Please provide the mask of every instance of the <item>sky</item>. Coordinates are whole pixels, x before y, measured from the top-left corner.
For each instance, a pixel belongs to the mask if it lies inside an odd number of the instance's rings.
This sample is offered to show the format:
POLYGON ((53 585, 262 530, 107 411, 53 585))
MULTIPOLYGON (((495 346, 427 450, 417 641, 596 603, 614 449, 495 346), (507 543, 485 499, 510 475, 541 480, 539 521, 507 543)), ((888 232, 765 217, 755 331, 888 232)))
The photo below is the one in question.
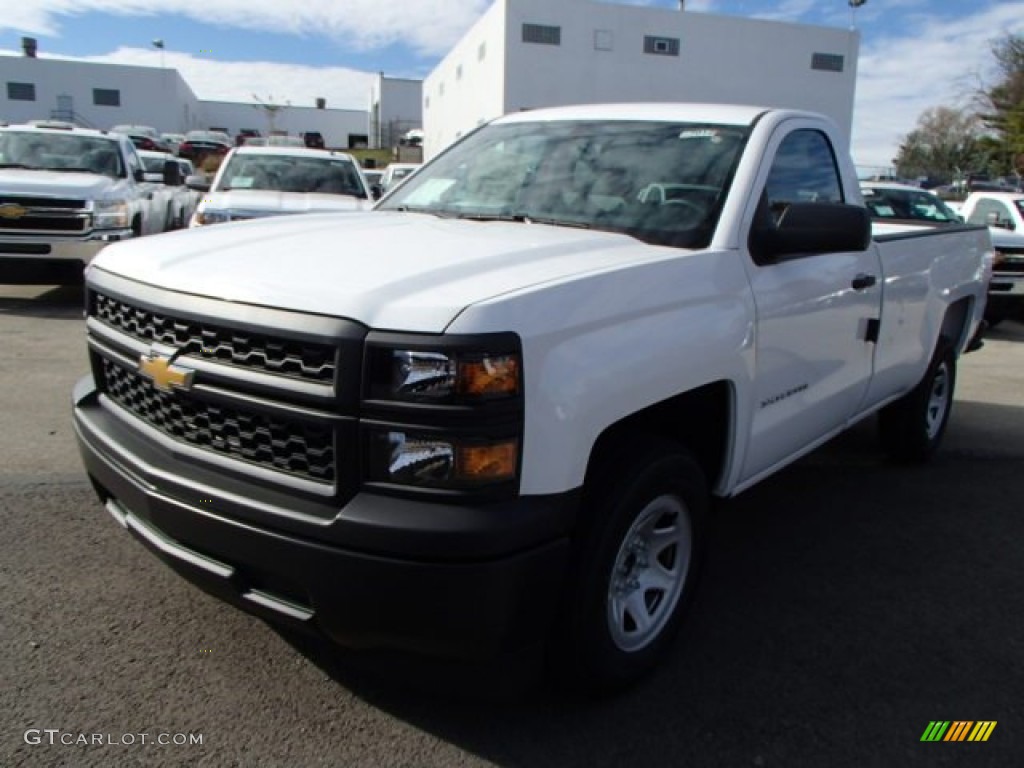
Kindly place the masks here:
MULTIPOLYGON (((205 0, 0 0, 0 52, 20 55, 20 38, 36 37, 40 56, 177 68, 200 99, 252 102, 254 95, 264 101, 314 105, 315 97, 325 97, 330 108, 367 109, 371 80, 378 71, 393 77, 424 78, 489 6, 492 0, 205 0), (152 44, 162 39, 163 51, 152 44)), ((904 136, 912 130, 923 110, 939 106, 966 107, 979 87, 994 82, 992 42, 1009 33, 1024 34, 1024 0, 868 0, 854 11, 847 0, 686 0, 686 11, 786 21, 844 28, 855 25, 861 35, 852 142, 854 161, 861 166, 889 166, 904 136)), ((618 0, 625 3, 676 9, 679 0, 618 0)))

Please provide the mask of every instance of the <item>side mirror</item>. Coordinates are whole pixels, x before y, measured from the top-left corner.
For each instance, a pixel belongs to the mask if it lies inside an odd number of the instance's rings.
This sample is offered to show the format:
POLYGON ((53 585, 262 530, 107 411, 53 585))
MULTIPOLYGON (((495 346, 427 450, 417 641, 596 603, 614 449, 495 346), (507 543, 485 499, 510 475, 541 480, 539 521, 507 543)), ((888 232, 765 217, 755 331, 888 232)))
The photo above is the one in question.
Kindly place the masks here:
POLYGON ((181 168, 177 162, 173 160, 168 160, 164 162, 162 177, 162 182, 168 186, 180 186, 182 182, 181 168))
POLYGON ((146 182, 146 174, 144 170, 140 168, 136 168, 133 175, 134 180, 138 182, 146 182))
POLYGON ((383 191, 381 185, 377 184, 372 184, 370 188, 371 195, 372 199, 377 200, 381 198, 383 191))
POLYGON ((775 226, 761 218, 752 229, 749 243, 752 254, 757 261, 763 263, 798 254, 811 254, 864 251, 869 247, 871 240, 871 222, 868 210, 864 207, 840 203, 792 203, 786 207, 775 226))
POLYGON ((190 189, 201 192, 208 192, 210 189, 210 183, 204 175, 190 175, 185 180, 185 185, 190 189))

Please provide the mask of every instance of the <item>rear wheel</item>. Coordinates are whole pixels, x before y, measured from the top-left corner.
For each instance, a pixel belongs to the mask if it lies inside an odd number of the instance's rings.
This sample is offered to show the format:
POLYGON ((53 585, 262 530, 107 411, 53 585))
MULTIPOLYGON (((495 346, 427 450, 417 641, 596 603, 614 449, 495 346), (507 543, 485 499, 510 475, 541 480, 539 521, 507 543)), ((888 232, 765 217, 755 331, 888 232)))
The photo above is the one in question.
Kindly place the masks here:
POLYGON ((575 687, 593 691, 614 690, 629 685, 653 668, 667 652, 691 595, 701 551, 702 527, 708 504, 707 484, 697 463, 678 446, 658 442, 635 455, 624 463, 610 468, 587 494, 587 513, 595 516, 583 539, 554 655, 555 673, 575 687))
POLYGON ((928 459, 937 449, 943 437, 953 405, 956 374, 956 360, 952 345, 947 339, 941 339, 938 345, 925 375, 916 387, 901 399, 883 409, 879 415, 880 433, 884 449, 896 460, 919 462, 928 459))

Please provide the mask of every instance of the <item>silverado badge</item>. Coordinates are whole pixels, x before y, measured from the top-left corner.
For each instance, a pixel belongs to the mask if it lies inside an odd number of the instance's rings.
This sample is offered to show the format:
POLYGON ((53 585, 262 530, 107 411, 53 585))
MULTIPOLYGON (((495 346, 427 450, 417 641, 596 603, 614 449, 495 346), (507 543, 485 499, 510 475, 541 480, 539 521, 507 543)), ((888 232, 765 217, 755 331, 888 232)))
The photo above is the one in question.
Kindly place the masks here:
POLYGON ((15 203, 5 203, 0 205, 0 218, 7 219, 19 219, 28 213, 28 209, 15 203))
POLYGON ((173 389, 187 390, 191 387, 195 371, 173 364, 170 357, 152 352, 142 355, 139 361, 139 373, 143 376, 150 379, 159 391, 169 392, 173 389))

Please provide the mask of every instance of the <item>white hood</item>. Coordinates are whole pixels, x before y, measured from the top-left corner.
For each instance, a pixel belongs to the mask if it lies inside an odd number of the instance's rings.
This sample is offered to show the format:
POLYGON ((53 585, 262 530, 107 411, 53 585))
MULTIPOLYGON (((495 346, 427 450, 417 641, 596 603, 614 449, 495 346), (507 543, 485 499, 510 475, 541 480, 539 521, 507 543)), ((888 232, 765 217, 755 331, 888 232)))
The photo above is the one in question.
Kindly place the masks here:
POLYGON ((279 217, 216 225, 110 245, 92 262, 92 267, 171 290, 251 304, 350 318, 373 328, 441 333, 466 306, 506 293, 636 259, 651 259, 658 250, 624 235, 534 224, 453 220, 412 213, 368 212, 279 217))
POLYGON ((345 195, 333 194, 285 192, 274 190, 229 190, 231 191, 205 193, 202 198, 202 208, 224 211, 251 217, 283 214, 316 212, 366 210, 373 204, 369 201, 345 195))
POLYGON ((103 175, 85 172, 59 172, 24 169, 0 169, 0 188, 8 195, 34 195, 63 198, 92 199, 102 197, 116 182, 111 178, 103 175))

